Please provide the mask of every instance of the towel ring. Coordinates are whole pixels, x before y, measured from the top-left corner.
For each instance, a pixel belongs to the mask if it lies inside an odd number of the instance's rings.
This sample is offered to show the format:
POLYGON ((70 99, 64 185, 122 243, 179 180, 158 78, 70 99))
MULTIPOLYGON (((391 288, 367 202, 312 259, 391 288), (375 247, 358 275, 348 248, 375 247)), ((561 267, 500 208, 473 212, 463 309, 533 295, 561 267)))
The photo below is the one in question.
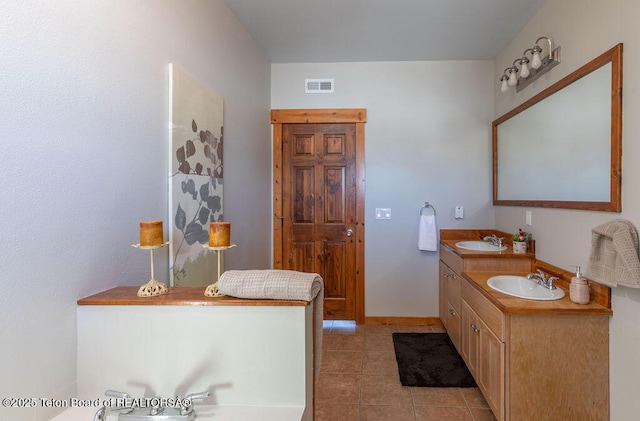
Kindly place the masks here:
POLYGON ((425 204, 420 210, 420 214, 421 216, 426 215, 434 215, 435 217, 436 212, 435 208, 428 202, 425 202, 425 204))

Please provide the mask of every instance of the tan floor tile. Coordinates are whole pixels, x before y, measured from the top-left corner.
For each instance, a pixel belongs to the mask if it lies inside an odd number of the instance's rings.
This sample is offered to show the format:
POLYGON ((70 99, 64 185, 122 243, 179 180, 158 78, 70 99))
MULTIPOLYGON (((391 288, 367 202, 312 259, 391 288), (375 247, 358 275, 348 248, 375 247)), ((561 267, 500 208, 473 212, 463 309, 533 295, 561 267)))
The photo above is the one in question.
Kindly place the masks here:
POLYGON ((398 332, 415 333, 432 333, 433 331, 432 327, 430 326, 425 325, 422 325, 418 326, 399 326, 398 328, 398 332))
POLYGON ((479 389, 475 388, 430 388, 404 387, 400 384, 392 337, 393 332, 446 332, 441 326, 361 326, 349 321, 324 321, 323 359, 319 379, 315 386, 315 421, 496 421, 479 389))
POLYGON ((368 351, 383 352, 387 352, 395 354, 395 350, 392 337, 390 334, 367 334, 364 338, 364 349, 368 351))
POLYGON ((469 408, 473 416, 474 421, 496 421, 496 419, 493 413, 490 409, 473 408, 469 408))
POLYGON ((390 334, 394 332, 398 332, 399 327, 394 325, 364 325, 364 330, 366 335, 373 334, 390 334))
POLYGON ((361 406, 360 413, 360 421, 415 421, 414 410, 412 406, 385 406, 375 405, 373 406, 361 406))
POLYGON ((439 325, 435 325, 433 326, 432 327, 432 331, 435 333, 446 333, 446 328, 445 330, 444 326, 439 325))
POLYGON ((398 368, 395 356, 395 354, 388 352, 365 351, 364 356, 362 372, 364 374, 398 374, 398 368))
POLYGON ((359 404, 360 398, 360 389, 361 379, 360 374, 347 374, 331 373, 329 374, 321 373, 315 387, 315 404, 325 403, 332 404, 359 404))
POLYGON ((358 421, 359 413, 359 405, 341 405, 321 403, 315 405, 315 421, 358 421))
POLYGON ((400 382, 397 375, 363 375, 361 386, 361 405, 383 405, 406 406, 412 406, 412 401, 411 394, 409 388, 403 387, 400 382))
POLYGON ((415 408, 416 421, 474 421, 474 420, 468 408, 464 407, 439 407, 417 406, 415 408))
POLYGON ((410 387, 413 399, 413 401, 415 406, 428 406, 451 407, 466 407, 467 405, 459 388, 442 388, 420 387, 410 387))
POLYGON ((320 368, 320 372, 345 373, 361 373, 363 364, 363 351, 332 351, 324 351, 322 355, 322 360, 320 368))
POLYGON ((334 320, 332 324, 330 329, 330 333, 339 334, 351 334, 364 333, 364 327, 360 325, 356 325, 354 321, 348 321, 334 320))
POLYGON ((489 406, 481 392, 478 388, 460 388, 461 391, 469 407, 474 407, 478 408, 489 409, 489 406))
POLYGON ((362 351, 364 346, 364 339, 365 337, 363 333, 350 335, 344 334, 327 333, 323 335, 323 350, 330 350, 353 351, 362 351))

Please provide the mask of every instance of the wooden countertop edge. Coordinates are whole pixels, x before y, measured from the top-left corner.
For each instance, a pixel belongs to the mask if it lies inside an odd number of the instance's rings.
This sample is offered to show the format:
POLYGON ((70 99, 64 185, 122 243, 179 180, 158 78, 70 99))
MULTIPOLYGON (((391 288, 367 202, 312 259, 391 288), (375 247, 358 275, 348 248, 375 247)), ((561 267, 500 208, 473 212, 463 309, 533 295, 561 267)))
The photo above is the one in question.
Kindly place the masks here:
POLYGON ((138 297, 137 294, 139 287, 120 286, 77 300, 79 306, 99 305, 97 306, 133 306, 137 305, 148 306, 262 306, 306 306, 311 303, 305 301, 260 299, 250 299, 225 296, 209 298, 204 296, 205 287, 171 287, 167 294, 153 297, 138 297))
POLYGON ((447 248, 457 255, 464 258, 466 257, 481 258, 493 258, 497 257, 510 259, 517 258, 535 258, 535 253, 514 253, 511 243, 504 242, 508 249, 501 252, 491 251, 485 251, 463 250, 454 245, 456 243, 464 240, 458 239, 453 240, 449 239, 440 240, 441 245, 447 248))
POLYGON ((570 302, 569 293, 565 290, 566 296, 560 300, 550 301, 544 301, 528 300, 516 297, 512 297, 493 290, 485 283, 490 277, 498 275, 509 275, 526 276, 526 273, 486 272, 465 272, 461 275, 479 292, 500 310, 505 314, 516 315, 570 315, 593 316, 612 316, 614 312, 610 309, 593 302, 586 305, 581 305, 570 302))

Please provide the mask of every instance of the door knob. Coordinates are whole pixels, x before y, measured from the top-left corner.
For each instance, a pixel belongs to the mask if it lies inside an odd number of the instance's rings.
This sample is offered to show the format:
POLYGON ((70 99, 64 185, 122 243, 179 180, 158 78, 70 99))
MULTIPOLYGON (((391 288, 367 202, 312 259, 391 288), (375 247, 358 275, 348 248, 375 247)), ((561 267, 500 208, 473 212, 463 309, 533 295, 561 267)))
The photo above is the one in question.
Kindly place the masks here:
POLYGON ((348 237, 352 237, 354 233, 352 229, 347 229, 346 234, 348 237))

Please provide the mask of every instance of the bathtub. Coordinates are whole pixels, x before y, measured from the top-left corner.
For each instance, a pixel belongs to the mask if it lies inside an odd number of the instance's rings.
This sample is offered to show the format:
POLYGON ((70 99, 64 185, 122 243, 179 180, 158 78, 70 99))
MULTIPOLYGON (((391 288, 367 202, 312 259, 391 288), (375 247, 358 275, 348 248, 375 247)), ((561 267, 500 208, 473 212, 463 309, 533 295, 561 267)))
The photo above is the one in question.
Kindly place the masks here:
MULTIPOLYGON (((206 400, 195 402, 198 419, 232 420, 305 421, 313 419, 314 352, 314 303, 271 300, 245 300, 228 297, 204 298, 204 288, 173 288, 165 297, 137 298, 135 287, 118 287, 79 301, 77 311, 77 398, 87 400, 104 399, 106 390, 116 390, 137 398, 153 396, 169 398, 207 391, 212 393, 206 400)), ((92 420, 98 407, 68 408, 53 420, 59 421, 92 420)), ((109 420, 118 418, 116 413, 110 415, 109 420)))
MULTIPOLYGON (((299 421, 303 419, 304 407, 289 407, 229 406, 202 405, 196 407, 196 421, 201 420, 230 421, 299 421)), ((69 408, 50 421, 91 421, 96 412, 96 408, 69 408)), ((117 411, 107 416, 107 421, 117 421, 118 417, 117 411)))

